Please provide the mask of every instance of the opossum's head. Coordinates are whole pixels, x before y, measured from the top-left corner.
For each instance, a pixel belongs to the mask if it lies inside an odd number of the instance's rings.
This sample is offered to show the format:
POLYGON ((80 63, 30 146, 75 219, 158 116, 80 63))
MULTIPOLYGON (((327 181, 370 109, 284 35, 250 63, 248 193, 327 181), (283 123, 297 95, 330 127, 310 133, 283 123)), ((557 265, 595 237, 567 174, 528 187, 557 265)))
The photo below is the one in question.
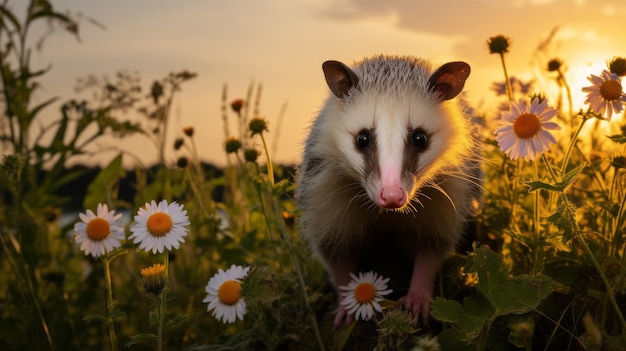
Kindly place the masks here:
POLYGON ((327 83, 333 95, 326 105, 327 120, 326 133, 330 134, 327 147, 335 148, 335 155, 345 167, 345 171, 360 182, 373 203, 384 209, 402 209, 409 204, 422 185, 432 184, 437 174, 460 164, 470 148, 471 139, 467 121, 457 103, 452 100, 460 93, 470 72, 470 66, 463 62, 446 63, 433 72, 428 62, 421 59, 383 56, 362 61, 352 69, 338 61, 327 61, 322 65, 327 83))

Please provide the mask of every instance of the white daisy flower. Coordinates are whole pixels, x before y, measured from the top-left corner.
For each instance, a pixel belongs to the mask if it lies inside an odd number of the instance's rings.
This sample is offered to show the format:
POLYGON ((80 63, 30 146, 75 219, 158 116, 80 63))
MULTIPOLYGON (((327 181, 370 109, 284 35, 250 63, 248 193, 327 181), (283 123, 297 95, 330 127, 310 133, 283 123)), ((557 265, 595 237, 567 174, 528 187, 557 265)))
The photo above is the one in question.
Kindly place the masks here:
POLYGON ((85 214, 79 212, 79 217, 83 222, 78 222, 74 225, 75 241, 80 244, 80 250, 84 251, 85 255, 91 255, 94 257, 99 257, 108 253, 121 246, 120 240, 125 239, 125 233, 123 228, 117 222, 122 216, 122 214, 115 214, 115 211, 108 211, 108 206, 105 204, 98 204, 97 209, 97 214, 88 209, 85 214))
POLYGON ((607 70, 603 70, 601 76, 590 75, 587 79, 594 85, 582 88, 582 91, 588 93, 585 103, 589 104, 591 109, 603 116, 606 111, 607 120, 610 121, 613 113, 618 114, 623 110, 623 104, 626 103, 626 94, 623 92, 621 83, 617 74, 612 73, 607 70))
POLYGON ((518 103, 513 103, 510 110, 502 113, 499 125, 495 132, 497 141, 501 151, 505 152, 513 161, 519 157, 533 160, 540 154, 548 149, 550 145, 556 143, 554 136, 547 130, 560 130, 560 126, 556 123, 549 121, 557 114, 556 110, 548 106, 546 99, 542 99, 534 98, 529 106, 526 101, 520 99, 518 103))
POLYGON ((205 289, 208 294, 202 301, 208 303, 207 312, 213 310, 213 316, 224 323, 231 323, 235 322, 237 318, 243 320, 246 310, 246 303, 240 293, 241 289, 241 280, 246 277, 251 267, 245 267, 233 265, 226 271, 220 270, 210 279, 205 289))
POLYGON ((183 206, 174 202, 168 205, 167 200, 163 200, 157 205, 153 199, 150 203, 146 203, 144 208, 139 208, 137 215, 133 217, 136 223, 130 230, 133 234, 128 239, 134 239, 133 243, 140 243, 140 248, 147 252, 151 250, 153 254, 157 253, 162 253, 165 249, 170 250, 179 248, 181 242, 184 242, 183 237, 187 235, 187 228, 184 227, 190 224, 186 210, 183 210, 183 206))
POLYGON ((350 272, 352 279, 348 285, 338 287, 343 291, 341 294, 341 300, 340 304, 344 306, 350 315, 355 314, 355 319, 370 320, 374 315, 374 311, 383 312, 379 302, 382 301, 384 296, 392 292, 392 289, 387 289, 387 284, 389 278, 382 279, 376 272, 371 271, 366 273, 360 272, 358 277, 350 272))

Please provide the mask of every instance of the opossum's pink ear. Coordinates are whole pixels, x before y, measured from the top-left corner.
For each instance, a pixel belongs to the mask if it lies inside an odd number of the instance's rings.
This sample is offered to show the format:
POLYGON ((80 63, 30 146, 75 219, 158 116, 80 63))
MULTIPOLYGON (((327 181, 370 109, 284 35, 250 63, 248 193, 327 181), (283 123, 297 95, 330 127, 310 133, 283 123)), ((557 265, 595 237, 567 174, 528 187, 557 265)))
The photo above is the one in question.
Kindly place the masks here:
POLYGON ((437 98, 441 100, 448 100, 454 98, 461 92, 470 73, 470 66, 464 62, 450 62, 443 65, 433 73, 429 79, 429 90, 436 94, 437 98))
POLYGON ((346 96, 352 87, 356 86, 358 82, 358 78, 354 72, 349 67, 338 61, 325 61, 322 65, 326 81, 328 86, 335 96, 342 99, 346 96))

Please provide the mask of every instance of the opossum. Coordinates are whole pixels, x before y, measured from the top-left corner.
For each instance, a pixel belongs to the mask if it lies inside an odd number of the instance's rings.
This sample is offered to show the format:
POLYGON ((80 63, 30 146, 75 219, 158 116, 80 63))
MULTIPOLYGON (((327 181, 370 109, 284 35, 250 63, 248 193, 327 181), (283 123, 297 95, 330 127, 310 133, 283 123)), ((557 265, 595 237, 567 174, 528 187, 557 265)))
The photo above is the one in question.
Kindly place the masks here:
MULTIPOLYGON (((325 61, 322 67, 330 93, 312 126, 305 145, 297 177, 296 200, 300 212, 299 225, 301 233, 315 253, 325 265, 336 287, 349 284, 350 274, 372 270, 385 277, 390 277, 390 286, 407 293, 398 300, 417 318, 427 322, 434 281, 442 262, 461 240, 466 222, 473 212, 478 190, 476 177, 479 173, 475 152, 477 145, 470 119, 463 105, 454 98, 462 91, 471 68, 466 62, 448 62, 434 70, 430 61, 412 56, 380 55, 363 59, 351 68, 339 61, 325 61)), ((335 320, 335 327, 353 320, 340 305, 335 320)))

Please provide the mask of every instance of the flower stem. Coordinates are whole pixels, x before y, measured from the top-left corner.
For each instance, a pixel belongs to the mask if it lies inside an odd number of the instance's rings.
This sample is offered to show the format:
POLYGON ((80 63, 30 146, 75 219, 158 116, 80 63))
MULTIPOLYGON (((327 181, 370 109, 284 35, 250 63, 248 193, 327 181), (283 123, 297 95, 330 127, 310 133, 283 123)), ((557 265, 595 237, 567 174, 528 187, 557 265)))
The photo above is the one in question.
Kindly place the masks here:
POLYGON ((167 296, 167 288, 169 264, 169 251, 165 250, 164 262, 166 287, 165 287, 160 295, 156 299, 156 304, 158 320, 157 335, 157 351, 163 351, 163 332, 165 320, 165 316, 167 296))
POLYGON ((557 72, 558 75, 557 80, 564 88, 566 92, 568 101, 568 105, 569 113, 572 114, 573 112, 573 101, 570 87, 569 86, 561 69, 560 68, 557 72))
POLYGON ((110 263, 113 257, 114 256, 105 256, 104 261, 105 277, 105 281, 107 297, 107 325, 109 333, 109 337, 112 351, 117 351, 117 343, 113 319, 110 316, 114 304, 112 294, 112 287, 110 269, 110 263))
MULTIPOLYGON (((613 231, 611 250, 610 255, 617 254, 618 250, 618 245, 621 241, 623 234, 620 230, 624 219, 626 204, 626 195, 624 195, 620 204, 618 214, 615 220, 615 223, 613 227, 614 233, 613 231)), ((615 177, 617 177, 617 173, 616 175, 615 177)))
POLYGON ((261 138, 266 156, 267 160, 267 168, 268 176, 272 190, 273 190, 275 183, 274 177, 273 166, 267 144, 263 133, 260 133, 261 138))
POLYGON ((504 57, 504 53, 500 53, 499 55, 501 60, 503 70, 505 78, 505 82, 507 93, 507 95, 510 101, 513 101, 513 94, 512 89, 508 75, 504 57))
POLYGON ((274 179, 273 167, 266 141, 262 132, 260 134, 267 160, 268 177, 270 184, 272 203, 274 212, 276 216, 279 227, 283 240, 287 246, 294 270, 297 276, 300 287, 302 291, 305 304, 308 313, 310 317, 313 328, 318 344, 320 350, 324 351, 325 349, 323 340, 319 326, 314 312, 310 304, 306 285, 299 262, 290 239, 289 233, 281 216, 280 206, 274 193, 274 188, 275 184, 274 179))
MULTIPOLYGON (((602 267, 598 261, 590 248, 582 236, 581 233, 577 233, 576 236, 588 257, 605 285, 607 296, 622 326, 622 330, 626 330, 626 321, 616 300, 614 291, 602 267)), ((561 192, 560 195, 564 204, 568 202, 567 195, 563 192, 561 192)), ((586 119, 583 119, 581 126, 578 130, 576 136, 578 134, 584 123, 586 119)), ((626 200, 623 201, 622 207, 626 204, 626 200)), ((574 144, 576 140, 572 140, 572 144, 574 144)), ((555 178, 555 176, 552 172, 552 177, 555 178)))
MULTIPOLYGON (((259 196, 259 201, 265 222, 266 228, 268 232, 268 236, 270 240, 274 241, 274 237, 273 236, 269 219, 270 217, 264 202, 262 190, 260 184, 256 184, 255 188, 257 193, 258 198, 259 196)), ((255 163, 257 174, 257 175, 261 175, 260 167, 255 163)))
POLYGON ((606 292, 609 300, 622 326, 622 330, 626 330, 626 321, 616 300, 614 292, 612 287, 608 279, 605 274, 603 269, 595 257, 593 253, 580 233, 575 237, 577 237, 587 255, 596 269, 606 288, 606 292))
POLYGON ((561 166, 561 176, 562 178, 565 174, 571 153, 573 149, 577 142, 578 137, 583 127, 586 122, 590 118, 585 115, 587 114, 583 114, 582 116, 582 120, 574 134, 569 145, 561 166))
MULTIPOLYGON (((539 262, 539 253, 541 245, 541 238, 539 222, 539 200, 540 190, 536 190, 533 194, 534 195, 533 218, 534 244, 534 249, 533 247, 534 255, 533 272, 533 276, 536 276, 539 270, 538 268, 539 262)), ((535 179, 539 180, 538 171, 538 160, 533 163, 533 170, 535 179)))

